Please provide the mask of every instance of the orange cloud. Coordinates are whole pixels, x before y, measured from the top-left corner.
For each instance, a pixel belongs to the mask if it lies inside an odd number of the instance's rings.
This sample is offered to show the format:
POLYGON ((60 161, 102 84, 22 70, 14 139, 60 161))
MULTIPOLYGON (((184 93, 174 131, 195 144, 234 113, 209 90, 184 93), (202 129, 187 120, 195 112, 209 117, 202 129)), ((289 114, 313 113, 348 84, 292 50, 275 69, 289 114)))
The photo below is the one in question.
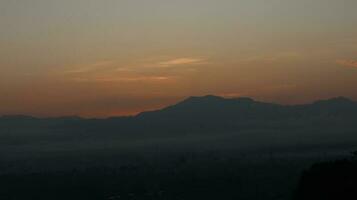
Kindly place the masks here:
POLYGON ((338 59, 337 64, 344 66, 351 67, 356 67, 357 69, 357 61, 355 60, 339 60, 338 59))
POLYGON ((201 58, 185 57, 178 57, 170 59, 164 60, 148 63, 138 63, 131 65, 124 65, 121 67, 117 67, 118 63, 111 61, 104 61, 96 62, 91 64, 66 67, 70 69, 65 71, 61 70, 60 75, 64 76, 62 78, 77 82, 120 82, 124 83, 145 82, 153 83, 154 82, 163 82, 174 81, 179 75, 176 70, 196 71, 189 66, 200 65, 206 63, 205 59, 201 58), (175 72, 171 71, 175 68, 175 72))

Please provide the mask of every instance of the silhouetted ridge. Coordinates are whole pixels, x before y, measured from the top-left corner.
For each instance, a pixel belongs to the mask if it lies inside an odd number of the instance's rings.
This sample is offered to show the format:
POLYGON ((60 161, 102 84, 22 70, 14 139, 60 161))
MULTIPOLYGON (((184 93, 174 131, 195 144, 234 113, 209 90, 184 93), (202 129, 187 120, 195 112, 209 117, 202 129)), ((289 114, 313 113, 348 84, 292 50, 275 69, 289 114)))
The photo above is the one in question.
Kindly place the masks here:
POLYGON ((2 115, 1 117, 0 115, 0 119, 15 120, 25 120, 38 119, 36 118, 31 116, 23 115, 2 115))
POLYGON ((311 106, 306 106, 307 110, 312 111, 314 115, 318 115, 322 116, 323 115, 327 116, 342 117, 346 117, 350 119, 355 116, 356 116, 357 112, 357 102, 356 102, 344 97, 335 97, 337 98, 332 98, 330 99, 317 101, 310 105, 311 106))
POLYGON ((224 100, 225 98, 219 96, 211 95, 207 95, 205 96, 192 96, 186 99, 187 101, 202 100, 224 100))
POLYGON ((210 102, 212 103, 222 101, 223 101, 227 100, 222 97, 212 95, 209 95, 200 97, 194 96, 192 96, 186 99, 181 102, 175 105, 186 104, 197 103, 210 102))
POLYGON ((185 106, 190 105, 197 105, 195 106, 202 105, 216 105, 221 104, 221 105, 225 104, 234 103, 232 102, 239 103, 252 103, 256 102, 252 99, 247 97, 235 98, 226 98, 218 96, 210 95, 206 95, 208 96, 196 97, 190 97, 172 106, 169 106, 168 108, 185 106))
POLYGON ((353 105, 357 104, 357 102, 356 102, 345 97, 336 97, 334 98, 333 98, 325 100, 320 100, 313 103, 316 105, 353 105))
POLYGON ((141 113, 138 117, 142 119, 165 121, 165 123, 169 122, 180 122, 184 123, 186 122, 191 124, 196 123, 203 123, 208 124, 212 123, 217 125, 225 120, 233 121, 239 120, 243 120, 255 118, 262 118, 266 116, 266 114, 273 113, 276 108, 281 106, 273 104, 258 102, 246 97, 238 98, 226 98, 210 95, 206 96, 200 97, 190 97, 176 104, 157 111, 141 113))
POLYGON ((223 101, 232 100, 241 101, 250 102, 254 102, 254 100, 252 98, 248 97, 229 98, 225 98, 220 96, 211 95, 208 95, 204 96, 192 96, 184 100, 183 102, 187 102, 208 101, 223 101))
MULTIPOLYGON (((247 97, 237 98, 224 98, 210 95, 201 97, 190 97, 176 104, 160 110, 145 112, 133 117, 119 117, 103 119, 83 119, 74 117, 60 118, 29 118, 25 117, 25 121, 22 117, 9 119, 0 117, 0 143, 11 144, 20 138, 16 135, 40 135, 39 139, 58 142, 63 140, 74 141, 82 141, 86 140, 94 142, 101 140, 115 141, 121 139, 133 138, 137 139, 145 137, 151 138, 160 137, 181 137, 188 134, 192 135, 199 134, 220 136, 227 134, 254 133, 252 134, 262 133, 275 134, 284 138, 286 133, 291 135, 288 137, 295 137, 294 133, 300 132, 302 138, 310 141, 313 137, 325 140, 347 142, 356 137, 357 126, 356 122, 357 116, 357 103, 342 97, 335 98, 304 105, 283 105, 260 102, 247 97)), ((20 142, 27 142, 27 139, 20 142)), ((299 134, 295 136, 300 138, 299 134)))
POLYGON ((247 97, 233 98, 226 98, 210 95, 199 97, 190 97, 176 104, 157 111, 145 112, 138 115, 139 118, 169 118, 179 120, 185 120, 190 119, 194 121, 198 120, 197 118, 205 119, 209 118, 212 119, 217 118, 218 121, 224 119, 233 120, 242 119, 240 120, 259 119, 266 120, 292 118, 298 118, 303 116, 308 117, 327 115, 340 115, 347 111, 350 113, 357 113, 357 103, 344 97, 339 97, 317 101, 311 104, 303 105, 297 105, 285 106, 277 104, 260 102, 247 97))

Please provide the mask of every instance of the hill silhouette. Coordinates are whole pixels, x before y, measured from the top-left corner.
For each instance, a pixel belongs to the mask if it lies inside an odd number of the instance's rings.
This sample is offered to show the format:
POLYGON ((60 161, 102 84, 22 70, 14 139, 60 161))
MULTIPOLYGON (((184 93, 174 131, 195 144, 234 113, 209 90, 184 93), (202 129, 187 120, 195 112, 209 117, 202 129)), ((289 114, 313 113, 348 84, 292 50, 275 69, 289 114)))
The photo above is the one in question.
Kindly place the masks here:
MULTIPOLYGON (((344 97, 338 97, 325 100, 319 100, 311 104, 293 105, 283 105, 271 103, 260 102, 248 97, 234 98, 227 98, 211 95, 199 97, 190 97, 174 105, 169 106, 159 110, 143 112, 131 117, 111 117, 103 120, 118 120, 131 118, 132 119, 139 119, 160 118, 171 117, 169 118, 182 117, 186 118, 194 115, 204 119, 208 113, 212 117, 220 118, 222 115, 227 117, 235 117, 239 116, 246 118, 244 119, 253 118, 257 119, 265 117, 284 118, 287 116, 298 118, 302 116, 326 115, 333 116, 341 115, 341 117, 348 116, 351 114, 357 114, 357 102, 356 102, 344 97)), ((0 121, 9 120, 7 121, 54 120, 87 120, 76 116, 52 118, 39 118, 23 115, 5 115, 0 117, 0 121)))
POLYGON ((259 118, 266 117, 283 118, 288 115, 292 117, 299 117, 302 115, 310 116, 317 115, 334 115, 338 112, 342 112, 349 111, 343 114, 349 114, 357 112, 357 103, 344 97, 339 97, 326 100, 320 100, 311 104, 301 105, 282 105, 270 103, 260 102, 247 97, 239 98, 234 98, 228 99, 221 97, 209 95, 210 96, 196 97, 191 97, 175 105, 167 107, 161 110, 150 112, 145 112, 138 115, 138 117, 154 117, 158 116, 165 117, 169 116, 172 117, 180 116, 187 117, 187 115, 202 115, 199 117, 203 117, 209 114, 218 118, 223 115, 234 117, 240 116, 246 118, 259 118))
MULTIPOLYGON (((135 116, 127 117, 113 117, 105 119, 85 119, 77 117, 43 118, 38 118, 27 116, 6 116, 0 117, 0 143, 3 148, 10 147, 28 146, 42 144, 47 144, 52 148, 50 144, 66 143, 72 148, 74 143, 79 141, 86 147, 92 146, 99 142, 109 143, 113 146, 120 146, 117 142, 121 142, 128 146, 127 140, 131 140, 154 143, 154 140, 160 140, 163 145, 169 145, 170 142, 196 145, 199 140, 201 145, 208 143, 218 146, 231 146, 242 146, 252 145, 259 146, 307 144, 341 144, 357 142, 357 125, 354 121, 357 117, 357 102, 341 97, 324 100, 320 100, 310 104, 298 105, 283 105, 256 101, 250 98, 226 98, 210 95, 201 97, 190 97, 174 105, 159 110, 141 113, 135 116), (185 140, 181 140, 183 136, 185 140)), ((62 144, 63 148, 69 148, 62 144)))

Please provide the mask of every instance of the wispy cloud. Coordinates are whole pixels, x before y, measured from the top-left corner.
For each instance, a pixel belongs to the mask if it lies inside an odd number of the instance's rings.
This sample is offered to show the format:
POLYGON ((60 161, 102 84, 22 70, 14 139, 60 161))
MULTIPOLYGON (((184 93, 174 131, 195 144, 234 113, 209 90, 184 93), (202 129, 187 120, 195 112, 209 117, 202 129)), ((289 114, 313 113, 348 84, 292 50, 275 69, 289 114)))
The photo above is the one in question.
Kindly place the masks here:
POLYGON ((357 69, 357 61, 355 60, 337 60, 336 63, 343 66, 352 67, 356 67, 357 69))
POLYGON ((86 65, 68 67, 68 70, 60 72, 68 79, 78 82, 104 82, 127 83, 144 82, 149 83, 174 81, 175 80, 184 74, 195 72, 195 66, 207 63, 206 59, 190 57, 177 57, 179 58, 154 60, 148 61, 137 61, 137 63, 128 64, 121 66, 117 62, 109 61, 102 61, 86 65))
POLYGON ((203 64, 205 63, 205 59, 199 58, 178 58, 174 59, 160 62, 157 64, 159 67, 171 67, 183 65, 196 65, 203 64))
POLYGON ((164 81, 168 81, 173 79, 173 77, 163 76, 134 76, 132 77, 103 77, 85 78, 76 78, 72 79, 73 81, 80 82, 151 82, 164 81))
POLYGON ((153 60, 141 62, 127 66, 123 66, 116 68, 115 72, 140 72, 154 70, 158 70, 163 71, 175 69, 176 70, 192 71, 196 71, 195 69, 190 67, 206 64, 210 63, 206 60, 208 59, 200 58, 187 57, 183 57, 163 60, 165 59, 157 60, 153 60))

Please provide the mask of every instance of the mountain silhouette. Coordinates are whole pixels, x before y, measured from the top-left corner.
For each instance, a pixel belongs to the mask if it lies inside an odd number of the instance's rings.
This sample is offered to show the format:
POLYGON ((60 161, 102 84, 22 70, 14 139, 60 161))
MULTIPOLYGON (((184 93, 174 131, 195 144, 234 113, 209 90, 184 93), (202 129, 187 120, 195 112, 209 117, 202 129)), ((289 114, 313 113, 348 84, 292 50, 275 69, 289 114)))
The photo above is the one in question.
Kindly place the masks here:
POLYGON ((218 119, 223 116, 230 117, 255 118, 257 119, 266 117, 281 118, 285 118, 286 116, 295 117, 300 117, 302 114, 308 116, 329 114, 332 115, 338 113, 342 115, 356 114, 357 110, 357 102, 344 97, 338 97, 325 100, 319 100, 310 104, 294 105, 283 105, 271 103, 260 102, 248 97, 232 98, 227 98, 211 95, 199 97, 190 97, 174 105, 169 106, 159 110, 144 112, 132 117, 112 117, 105 119, 85 119, 75 116, 52 118, 39 118, 23 115, 4 115, 0 117, 0 120, 16 121, 45 120, 66 120, 70 121, 89 120, 95 120, 106 121, 128 119, 141 119, 170 118, 175 119, 175 117, 190 118, 193 116, 204 118, 210 117, 218 119))
POLYGON ((209 95, 211 96, 195 97, 190 97, 183 101, 160 110, 148 112, 144 112, 136 116, 136 118, 150 120, 158 120, 173 121, 177 120, 184 121, 200 121, 204 122, 209 119, 214 120, 213 123, 217 123, 221 121, 235 121, 238 123, 242 123, 249 120, 267 120, 267 121, 283 119, 299 119, 303 117, 312 118, 325 116, 334 117, 351 117, 351 115, 357 116, 357 103, 344 97, 339 97, 326 100, 320 100, 311 104, 301 105, 282 105, 270 103, 260 102, 247 97, 226 99, 221 97, 209 95))
POLYGON ((174 138, 178 141, 183 137, 191 136, 196 141, 219 137, 222 140, 227 140, 234 146, 253 144, 258 145, 277 144, 277 143, 286 145, 300 143, 318 144, 327 143, 352 143, 357 141, 357 125, 355 121, 357 117, 357 102, 341 97, 317 101, 309 104, 295 105, 282 105, 257 101, 247 97, 237 98, 226 98, 210 95, 201 97, 190 97, 178 103, 159 110, 145 112, 129 117, 113 117, 105 119, 85 119, 77 117, 45 118, 36 118, 28 116, 6 116, 0 117, 0 146, 10 146, 61 143, 73 143, 80 142, 84 145, 97 143, 103 141, 111 143, 115 146, 116 142, 123 142, 128 140, 143 141, 163 140, 163 138, 174 138))

